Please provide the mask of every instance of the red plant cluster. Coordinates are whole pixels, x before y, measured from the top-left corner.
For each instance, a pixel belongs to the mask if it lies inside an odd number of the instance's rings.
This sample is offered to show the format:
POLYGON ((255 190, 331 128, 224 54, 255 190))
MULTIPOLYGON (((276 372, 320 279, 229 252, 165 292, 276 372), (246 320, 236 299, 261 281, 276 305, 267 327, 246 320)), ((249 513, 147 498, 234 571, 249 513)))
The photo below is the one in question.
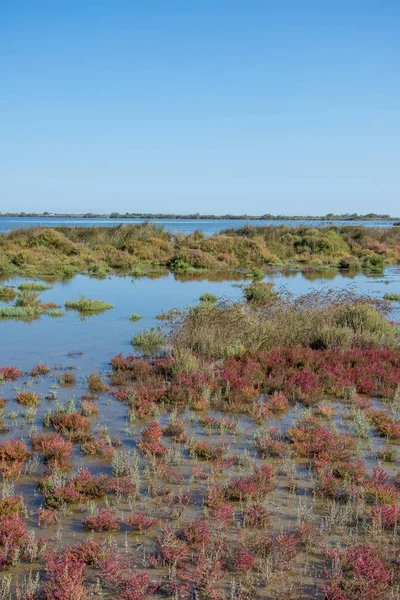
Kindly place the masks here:
POLYGON ((40 376, 45 375, 50 372, 50 368, 47 365, 39 363, 34 367, 33 367, 29 374, 32 377, 36 378, 40 376))
POLYGON ((389 438, 395 441, 400 441, 400 421, 395 421, 386 410, 375 409, 373 410, 371 409, 368 413, 371 422, 380 436, 389 438))
POLYGON ((396 504, 389 505, 381 505, 383 506, 373 508, 372 513, 373 519, 379 519, 384 529, 391 530, 396 529, 398 532, 400 525, 400 507, 396 504))
POLYGON ((157 421, 152 421, 143 431, 141 440, 137 443, 137 447, 139 451, 146 455, 151 455, 156 457, 160 457, 164 455, 168 452, 168 448, 164 445, 159 442, 163 434, 163 430, 157 421))
POLYGON ((51 475, 39 481, 39 487, 45 498, 46 506, 57 509, 62 503, 71 504, 82 502, 88 502, 94 499, 103 497, 106 493, 108 488, 108 477, 101 475, 94 477, 91 472, 86 469, 82 469, 77 475, 71 478, 63 485, 54 485, 51 475))
POLYGON ((10 381, 14 381, 22 377, 23 377, 23 373, 18 367, 14 366, 7 366, 3 367, 0 367, 0 380, 10 381))
POLYGON ((22 405, 31 406, 38 406, 40 399, 38 395, 34 393, 30 392, 22 391, 15 397, 15 401, 20 404, 22 405))
POLYGON ((57 467, 61 469, 65 469, 69 467, 69 463, 67 459, 71 456, 73 447, 72 442, 68 440, 66 440, 57 433, 41 433, 31 435, 31 443, 34 450, 42 453, 46 462, 52 466, 57 467))
POLYGON ((17 439, 12 439, 0 443, 0 471, 4 479, 12 479, 19 476, 27 459, 31 456, 31 452, 28 451, 26 444, 24 441, 17 439))
POLYGON ((98 437, 99 438, 90 439, 85 442, 81 444, 81 449, 84 454, 89 455, 93 455, 98 456, 102 458, 111 458, 114 453, 114 449, 112 445, 106 440, 98 437))
POLYGON ((94 516, 88 516, 84 518, 83 523, 84 527, 90 530, 97 531, 117 531, 120 526, 120 519, 116 517, 115 512, 109 509, 105 509, 99 508, 98 514, 94 516))
POLYGON ((254 470, 253 474, 234 480, 230 483, 227 489, 227 497, 231 500, 239 500, 244 501, 249 500, 253 500, 259 497, 262 498, 276 487, 275 474, 271 466, 264 465, 254 470))
POLYGON ((141 533, 144 533, 153 527, 158 521, 156 518, 150 517, 144 513, 137 512, 133 510, 127 518, 126 517, 126 522, 133 527, 133 529, 137 530, 141 533))
POLYGON ((329 554, 334 566, 331 572, 327 572, 329 579, 329 584, 323 588, 327 600, 384 600, 390 584, 391 576, 390 570, 384 565, 383 561, 376 557, 372 548, 368 545, 357 547, 352 546, 343 551, 337 550, 330 551, 329 554))
MULTIPOLYGON (((155 406, 159 401, 172 402, 180 407, 189 404, 194 410, 206 410, 210 407, 209 396, 203 395, 206 388, 212 393, 218 391, 226 409, 250 412, 257 418, 267 418, 287 412, 290 400, 298 400, 307 404, 314 403, 324 394, 341 397, 354 390, 361 394, 393 398, 400 380, 400 360, 398 351, 385 348, 361 349, 357 348, 317 350, 296 346, 291 348, 274 348, 268 351, 249 352, 239 357, 226 358, 217 369, 208 369, 186 376, 174 372, 172 359, 146 362, 131 355, 125 358, 120 353, 110 361, 114 370, 110 377, 119 387, 110 392, 115 398, 128 404, 131 410, 141 418, 154 414, 155 406), (267 395, 262 401, 256 401, 263 393, 267 395)), ((222 425, 206 415, 201 421, 206 427, 215 428, 222 425)), ((355 397, 352 402, 359 405, 365 400, 355 397)), ((226 424, 226 430, 234 426, 232 422, 226 424)), ((397 436, 398 430, 394 428, 392 434, 397 436)))

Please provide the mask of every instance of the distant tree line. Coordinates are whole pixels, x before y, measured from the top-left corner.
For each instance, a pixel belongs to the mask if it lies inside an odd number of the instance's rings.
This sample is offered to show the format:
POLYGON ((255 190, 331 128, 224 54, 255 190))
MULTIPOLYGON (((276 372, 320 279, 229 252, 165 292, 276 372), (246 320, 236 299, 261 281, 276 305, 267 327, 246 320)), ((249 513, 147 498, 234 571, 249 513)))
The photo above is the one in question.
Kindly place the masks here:
POLYGON ((242 215, 230 214, 219 215, 194 213, 190 214, 141 213, 125 213, 113 212, 109 214, 89 213, 76 214, 68 213, 55 213, 45 212, 41 213, 11 212, 0 213, 2 217, 41 217, 52 218, 86 218, 93 219, 98 218, 121 219, 145 219, 149 220, 158 219, 206 220, 263 220, 267 221, 304 220, 323 220, 325 221, 338 220, 350 221, 355 220, 389 220, 394 218, 387 214, 368 213, 363 215, 355 213, 351 213, 339 214, 329 213, 323 216, 305 215, 275 215, 271 214, 257 215, 240 214, 242 215))

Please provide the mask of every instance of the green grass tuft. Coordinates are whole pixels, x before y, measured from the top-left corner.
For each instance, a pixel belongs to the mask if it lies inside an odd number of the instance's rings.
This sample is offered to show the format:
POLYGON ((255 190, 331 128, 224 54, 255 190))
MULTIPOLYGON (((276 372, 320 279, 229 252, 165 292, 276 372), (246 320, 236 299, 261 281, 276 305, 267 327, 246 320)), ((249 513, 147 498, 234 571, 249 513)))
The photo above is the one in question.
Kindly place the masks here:
POLYGON ((67 309, 71 309, 86 313, 96 313, 105 311, 113 308, 113 305, 100 300, 95 300, 89 299, 82 295, 79 300, 69 301, 68 299, 65 303, 65 306, 67 309))
POLYGON ((166 342, 166 338, 164 334, 153 328, 144 330, 134 335, 131 341, 131 345, 136 348, 141 350, 144 354, 153 354, 159 352, 162 348, 166 342))
POLYGON ((142 316, 137 313, 132 313, 129 318, 130 321, 135 322, 140 320, 141 318, 142 320, 142 316))
POLYGON ((19 290, 24 291, 34 291, 39 292, 48 290, 52 289, 52 286, 38 282, 22 282, 18 287, 19 290))
POLYGON ((390 301, 396 302, 400 302, 400 294, 392 293, 387 293, 384 295, 384 299, 390 301))
POLYGON ((18 292, 13 288, 8 286, 0 286, 0 300, 3 301, 8 302, 14 299, 16 296, 18 292))
POLYGON ((26 306, 13 306, 9 307, 0 307, 0 318, 25 318, 35 316, 43 313, 42 309, 26 306))
POLYGON ((63 317, 66 314, 65 311, 61 310, 50 310, 48 313, 49 316, 53 318, 63 317))

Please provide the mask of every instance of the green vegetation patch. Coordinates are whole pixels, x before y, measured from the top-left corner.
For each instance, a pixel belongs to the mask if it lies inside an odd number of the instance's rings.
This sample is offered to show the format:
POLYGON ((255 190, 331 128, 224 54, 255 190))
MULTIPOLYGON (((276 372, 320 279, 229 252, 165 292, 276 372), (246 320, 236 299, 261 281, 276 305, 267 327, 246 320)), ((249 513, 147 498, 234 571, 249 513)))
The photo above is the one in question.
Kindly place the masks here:
POLYGON ((400 294, 392 293, 387 293, 384 295, 384 299, 390 301, 396 302, 400 302, 400 294))
POLYGON ((45 284, 38 282, 22 282, 18 287, 19 290, 24 291, 34 291, 39 292, 48 290, 52 289, 52 285, 45 284))
POLYGON ((129 320, 133 322, 134 322, 138 321, 142 319, 142 316, 137 313, 133 313, 129 316, 129 320))
POLYGON ((0 318, 26 318, 30 317, 35 316, 44 312, 42 309, 34 307, 24 306, 13 306, 9 307, 0 307, 0 318))
POLYGON ((71 309, 86 313, 96 313, 105 311, 113 308, 113 305, 100 300, 95 300, 89 299, 82 295, 79 300, 74 300, 72 301, 68 300, 65 302, 65 306, 67 309, 71 309))
POLYGON ((0 300, 3 301, 7 302, 11 301, 16 297, 18 292, 13 288, 8 286, 0 286, 0 300))
POLYGON ((160 351, 166 342, 166 336, 155 328, 144 330, 134 335, 131 341, 131 345, 135 348, 141 350, 145 354, 154 354, 160 351))

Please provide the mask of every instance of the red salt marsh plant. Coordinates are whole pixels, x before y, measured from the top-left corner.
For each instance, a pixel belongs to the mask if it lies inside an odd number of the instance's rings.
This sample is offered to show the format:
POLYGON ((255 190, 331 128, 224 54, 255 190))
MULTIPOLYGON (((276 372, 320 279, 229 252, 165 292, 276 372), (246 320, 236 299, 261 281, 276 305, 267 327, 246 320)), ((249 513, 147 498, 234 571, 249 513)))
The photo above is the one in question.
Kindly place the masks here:
POLYGON ((48 552, 47 559, 46 580, 43 591, 44 595, 44 600, 89 600, 92 596, 89 589, 85 587, 85 580, 87 572, 87 567, 83 562, 59 555, 53 552, 48 552))
POLYGON ((0 382, 1 380, 10 381, 14 381, 22 377, 23 377, 23 373, 18 367, 12 366, 7 366, 5 367, 0 367, 0 382))
POLYGON ((16 515, 21 514, 23 510, 23 500, 21 495, 16 495, 12 496, 6 497, 0 500, 0 519, 9 519, 16 515))
POLYGON ((351 459, 354 440, 350 437, 346 435, 325 427, 321 425, 317 418, 311 417, 306 417, 290 427, 287 432, 291 439, 298 456, 307 457, 315 460, 316 466, 320 467, 331 464, 346 462, 351 459))
POLYGON ((223 596, 218 591, 218 583, 225 577, 225 572, 220 558, 204 552, 201 552, 196 560, 194 566, 188 564, 183 571, 182 569, 179 573, 180 578, 189 586, 190 597, 196 596, 199 591, 201 596, 210 600, 222 600, 223 596))
POLYGON ((59 516, 56 510, 49 508, 40 508, 38 512, 38 524, 43 527, 48 527, 54 525, 58 522, 59 516))
POLYGON ((142 432, 142 436, 137 445, 138 450, 143 454, 147 454, 155 456, 160 457, 164 455, 168 452, 168 448, 159 442, 163 434, 163 430, 159 423, 153 420, 142 432))
POLYGON ((88 385, 90 392, 98 394, 103 393, 105 393, 108 389, 108 387, 101 376, 98 372, 93 372, 88 378, 88 385))
POLYGON ((114 448, 109 442, 104 439, 100 438, 93 438, 81 444, 81 450, 84 454, 94 456, 98 456, 102 458, 111 458, 114 453, 114 448))
POLYGON ((158 541, 159 549, 156 554, 148 556, 149 562, 155 567, 170 566, 176 568, 181 568, 189 558, 189 548, 186 542, 182 540, 177 536, 176 532, 172 530, 171 526, 167 523, 158 541))
POLYGON ((245 527, 256 528, 261 529, 269 527, 270 523, 270 515, 268 511, 260 504, 254 504, 245 509, 243 516, 243 523, 245 527))
POLYGON ((397 488, 395 484, 390 482, 388 473, 381 467, 377 466, 374 470, 372 475, 365 484, 365 492, 367 495, 367 500, 375 503, 384 504, 389 504, 397 501, 400 492, 397 488))
POLYGON ((23 548, 23 540, 26 534, 26 528, 23 518, 17 514, 14 514, 8 518, 4 517, 0 517, 0 566, 8 566, 13 564, 18 561, 23 548))
POLYGON ((275 392, 273 395, 265 399, 261 406, 261 412, 263 416, 267 417, 271 415, 277 415, 285 413, 289 410, 289 400, 283 392, 275 392))
POLYGON ((373 507, 371 515, 373 520, 379 521, 384 529, 389 530, 394 530, 398 533, 400 533, 400 506, 397 504, 392 504, 388 505, 387 504, 377 507, 373 507))
POLYGON ((57 433, 40 433, 31 435, 31 443, 33 449, 43 454, 45 461, 52 466, 62 469, 68 468, 69 465, 67 459, 71 456, 73 447, 71 440, 66 440, 57 433))
POLYGON ((120 556, 114 558, 108 559, 101 563, 100 579, 103 586, 117 600, 144 600, 150 597, 152 593, 157 589, 157 586, 151 584, 150 579, 147 573, 138 571, 129 561, 120 556))
POLYGON ((83 503, 103 497, 106 493, 108 483, 107 476, 101 475, 95 477, 86 469, 81 469, 78 474, 72 477, 62 484, 50 475, 42 479, 38 482, 38 486, 44 496, 47 507, 58 508, 64 503, 66 504, 83 503))
POLYGON ((79 441, 83 439, 90 439, 90 433, 91 423, 89 419, 78 413, 53 413, 46 416, 46 422, 53 426, 56 431, 65 435, 73 441, 79 441))
POLYGON ((183 532, 185 539, 190 545, 197 549, 205 548, 210 544, 212 536, 212 531, 206 519, 204 518, 200 518, 189 522, 185 525, 183 532))
POLYGON ((70 387, 75 385, 76 383, 76 377, 75 373, 68 371, 64 373, 63 373, 59 379, 59 382, 61 386, 70 387))
POLYGON ((23 391, 15 397, 15 401, 19 404, 27 406, 36 407, 39 405, 40 399, 38 395, 34 393, 30 392, 23 391))
POLYGON ((97 416, 99 413, 99 406, 90 398, 84 398, 80 403, 80 411, 83 416, 88 417, 93 416, 97 416))
POLYGON ((35 378, 46 375, 48 372, 49 374, 50 369, 47 365, 39 363, 34 367, 32 369, 29 374, 30 376, 35 378))
POLYGON ((278 427, 272 427, 254 437, 254 445, 261 457, 283 457, 290 452, 290 446, 281 438, 283 437, 278 427))
POLYGON ((227 491, 227 495, 230 500, 239 500, 244 501, 249 500, 253 500, 259 497, 261 498, 266 494, 272 491, 276 486, 275 473, 271 466, 264 465, 254 470, 253 474, 242 477, 231 482, 228 486, 227 491))
POLYGON ((115 512, 109 509, 105 509, 99 508, 97 515, 92 516, 88 516, 83 519, 83 524, 85 528, 94 531, 104 532, 115 531, 119 530, 120 524, 120 519, 116 517, 115 512))
POLYGON ((64 557, 72 561, 77 561, 83 563, 88 566, 95 567, 101 566, 104 560, 108 558, 110 554, 110 549, 103 543, 96 542, 93 540, 89 540, 89 541, 67 546, 63 553, 64 557))
POLYGON ((221 460, 228 450, 229 449, 222 444, 213 444, 207 441, 195 441, 190 443, 190 452, 197 457, 204 460, 221 460))
POLYGON ((7 479, 17 477, 21 474, 24 464, 31 455, 32 453, 28 451, 26 444, 24 441, 17 439, 12 439, 0 443, 0 470, 4 478, 7 479))
POLYGON ((376 409, 375 410, 371 409, 368 413, 369 418, 372 424, 375 428, 379 435, 383 436, 395 441, 400 441, 400 421, 396 421, 386 410, 376 409))
POLYGON ((322 587, 327 600, 385 600, 391 581, 391 572, 375 554, 371 547, 367 544, 359 547, 351 546, 344 550, 330 550, 329 555, 333 564, 331 570, 326 572, 329 579, 328 585, 322 587))
POLYGON ((139 531, 140 533, 144 533, 151 529, 158 521, 158 519, 149 516, 145 513, 141 512, 132 511, 129 516, 125 519, 128 524, 135 530, 139 531))

